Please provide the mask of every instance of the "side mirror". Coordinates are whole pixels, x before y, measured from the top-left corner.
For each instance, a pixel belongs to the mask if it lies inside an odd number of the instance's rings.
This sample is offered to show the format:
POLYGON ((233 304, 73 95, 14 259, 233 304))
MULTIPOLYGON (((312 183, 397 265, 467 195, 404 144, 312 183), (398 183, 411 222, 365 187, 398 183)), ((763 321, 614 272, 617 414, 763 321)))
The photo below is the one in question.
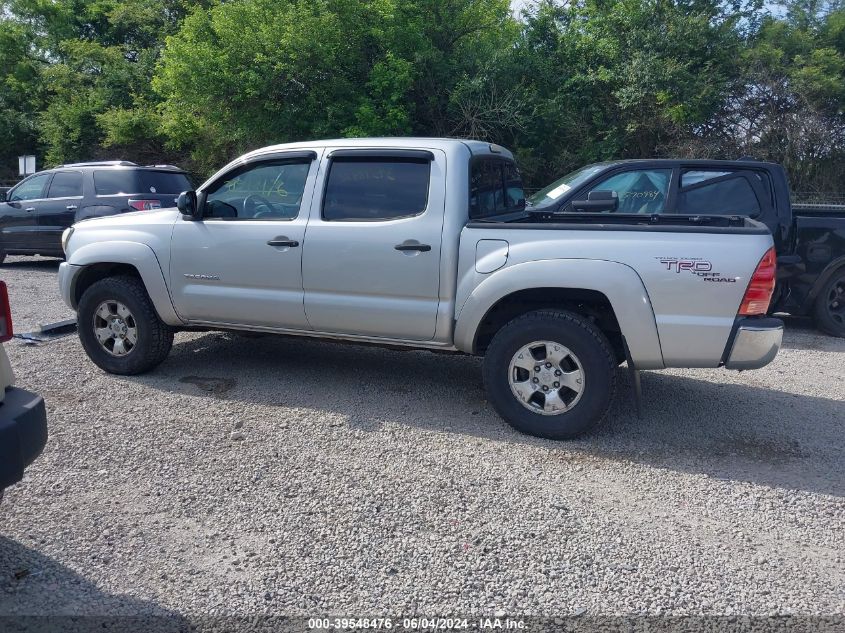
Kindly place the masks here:
POLYGON ((182 214, 185 219, 195 220, 200 219, 200 213, 198 207, 196 192, 192 190, 180 193, 177 199, 177 208, 182 214))
POLYGON ((596 190, 588 193, 587 200, 577 200, 572 202, 573 210, 577 212, 612 212, 617 210, 618 206, 618 196, 616 191, 600 190, 596 190))
POLYGON ((7 200, 7 191, 5 190, 0 190, 0 202, 6 202, 7 200))

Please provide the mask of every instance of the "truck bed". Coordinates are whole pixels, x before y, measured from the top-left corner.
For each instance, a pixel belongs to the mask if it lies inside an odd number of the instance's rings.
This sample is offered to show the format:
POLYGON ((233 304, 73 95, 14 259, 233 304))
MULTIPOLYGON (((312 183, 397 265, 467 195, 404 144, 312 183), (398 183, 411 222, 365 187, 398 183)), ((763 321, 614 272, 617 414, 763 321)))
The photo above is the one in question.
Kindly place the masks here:
POLYGON ((838 217, 845 218, 845 205, 835 204, 792 204, 793 216, 816 217, 838 217))

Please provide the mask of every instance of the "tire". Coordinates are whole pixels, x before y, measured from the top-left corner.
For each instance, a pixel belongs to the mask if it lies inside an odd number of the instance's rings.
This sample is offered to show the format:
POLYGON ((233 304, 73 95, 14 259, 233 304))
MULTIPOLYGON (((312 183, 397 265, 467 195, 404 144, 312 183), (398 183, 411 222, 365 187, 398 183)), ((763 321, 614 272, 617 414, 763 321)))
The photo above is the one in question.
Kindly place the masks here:
POLYGON ((588 320, 574 313, 558 310, 540 310, 517 317, 499 330, 489 345, 483 364, 484 383, 488 399, 502 418, 519 431, 534 436, 558 440, 571 439, 594 429, 604 419, 615 392, 616 361, 612 348, 604 334, 588 320), (530 345, 539 342, 560 345, 561 350, 554 352, 544 345, 542 349, 530 345), (578 392, 563 385, 556 391, 557 376, 562 376, 559 380, 572 385, 578 392), (526 368, 525 359, 519 360, 526 349, 530 349, 531 357, 526 368), (528 399, 518 396, 514 389, 532 394, 528 399), (566 356, 557 359, 546 355, 550 353, 566 356), (542 387, 548 387, 546 394, 536 392, 542 387), (563 405, 559 413, 550 409, 563 405), (523 381, 526 370, 529 378, 523 381), (576 385, 579 374, 582 380, 576 385))
POLYGON ((77 312, 78 329, 81 342, 89 358, 99 367, 109 373, 123 375, 133 375, 147 372, 163 362, 169 353, 173 340, 173 330, 160 320, 141 280, 130 276, 116 276, 103 279, 92 284, 82 295, 77 312), (104 335, 110 333, 110 328, 106 323, 120 321, 114 327, 119 330, 126 325, 124 330, 102 344, 97 331, 104 335), (105 320, 102 314, 109 314, 105 320))
POLYGON ((845 268, 839 268, 825 284, 815 301, 814 312, 814 320, 817 328, 830 335, 845 338, 845 268))

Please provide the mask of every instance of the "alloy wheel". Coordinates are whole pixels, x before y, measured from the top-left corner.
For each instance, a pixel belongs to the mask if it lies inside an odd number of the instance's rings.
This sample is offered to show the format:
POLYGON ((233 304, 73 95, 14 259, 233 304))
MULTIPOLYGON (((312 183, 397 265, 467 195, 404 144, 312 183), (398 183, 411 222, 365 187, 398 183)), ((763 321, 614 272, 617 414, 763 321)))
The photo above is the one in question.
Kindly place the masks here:
POLYGON ((583 366, 575 354, 562 344, 552 341, 535 341, 520 348, 514 355, 508 367, 509 384, 513 394, 522 405, 533 412, 544 415, 558 415, 570 410, 577 404, 583 394, 585 381, 583 366))
POLYGON ((101 347, 113 356, 124 356, 130 353, 135 347, 137 343, 137 325, 134 317, 126 305, 118 301, 108 300, 101 303, 95 311, 93 319, 93 327, 94 333, 101 347))

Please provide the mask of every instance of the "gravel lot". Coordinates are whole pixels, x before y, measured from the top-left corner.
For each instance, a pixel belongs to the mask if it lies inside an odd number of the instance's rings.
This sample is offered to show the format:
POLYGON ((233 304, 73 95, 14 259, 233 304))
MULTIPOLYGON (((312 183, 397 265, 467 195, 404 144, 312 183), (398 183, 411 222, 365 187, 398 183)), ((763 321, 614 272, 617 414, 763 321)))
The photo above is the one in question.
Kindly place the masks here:
MULTIPOLYGON (((644 373, 645 419, 635 417, 625 373, 608 422, 598 433, 577 442, 559 443, 522 436, 503 423, 485 402, 478 359, 289 339, 218 334, 179 334, 169 359, 153 373, 138 377, 107 376, 88 361, 75 335, 32 347, 17 340, 5 344, 21 387, 40 392, 47 401, 51 438, 43 455, 0 505, 0 614, 125 614, 129 613, 353 615, 398 614, 845 614, 845 341, 818 334, 801 321, 789 321, 783 351, 766 369, 741 374, 718 369, 644 373)), ((16 332, 72 316, 57 294, 56 260, 11 257, 0 271, 10 290, 16 332)))

